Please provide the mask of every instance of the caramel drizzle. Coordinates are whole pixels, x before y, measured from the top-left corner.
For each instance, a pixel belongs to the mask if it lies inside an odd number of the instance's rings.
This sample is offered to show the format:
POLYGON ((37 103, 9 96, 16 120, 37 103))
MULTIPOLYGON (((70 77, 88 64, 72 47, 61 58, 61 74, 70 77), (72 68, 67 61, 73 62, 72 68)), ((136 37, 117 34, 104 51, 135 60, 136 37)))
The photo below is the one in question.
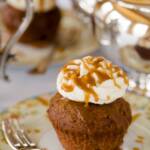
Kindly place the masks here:
POLYGON ((65 80, 69 81, 70 80, 73 82, 71 83, 63 83, 61 88, 66 92, 72 92, 74 89, 74 85, 78 86, 78 87, 84 91, 85 95, 85 102, 88 103, 91 95, 92 96, 93 96, 96 102, 100 99, 100 98, 96 92, 95 91, 93 87, 96 86, 96 83, 102 84, 105 81, 111 79, 113 80, 114 84, 117 88, 121 88, 119 84, 116 81, 116 80, 114 76, 115 73, 117 77, 121 77, 123 78, 125 83, 128 84, 128 79, 125 73, 118 67, 114 65, 113 65, 108 61, 107 61, 102 57, 93 57, 89 56, 84 58, 83 58, 80 63, 80 64, 75 62, 76 61, 73 61, 66 65, 62 70, 63 71, 65 80), (88 72, 86 75, 80 76, 80 66, 81 62, 82 63, 88 72), (69 66, 73 66, 76 68, 74 69, 69 66), (97 78, 94 77, 95 74, 97 78))
POLYGON ((68 92, 72 92, 74 89, 73 85, 69 85, 64 83, 61 88, 65 91, 68 92))

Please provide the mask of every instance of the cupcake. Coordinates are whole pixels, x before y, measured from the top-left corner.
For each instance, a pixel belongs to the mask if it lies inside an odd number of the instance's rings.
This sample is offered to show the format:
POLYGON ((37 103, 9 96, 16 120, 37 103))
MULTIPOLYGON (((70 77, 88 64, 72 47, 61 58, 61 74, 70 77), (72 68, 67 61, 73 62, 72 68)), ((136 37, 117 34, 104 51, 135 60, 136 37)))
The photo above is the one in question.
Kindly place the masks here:
POLYGON ((119 150, 120 147, 123 141, 123 138, 131 122, 131 112, 130 107, 123 97, 128 86, 128 79, 125 73, 118 66, 114 65, 109 61, 101 57, 94 57, 88 56, 81 59, 77 59, 70 62, 62 68, 58 76, 57 81, 57 87, 58 91, 51 99, 48 111, 48 115, 65 150, 119 150))
MULTIPOLYGON (((58 30, 59 25, 61 17, 61 13, 59 9, 56 5, 55 0, 33 0, 34 7, 34 11, 35 10, 33 19, 29 27, 25 33, 23 35, 20 41, 23 42, 28 43, 40 41, 53 41, 55 37, 58 30)), ((4 24, 10 32, 10 33, 14 33, 18 28, 21 23, 24 16, 25 16, 25 12, 26 6, 25 0, 7 0, 7 3, 4 9, 2 16, 4 24)))
POLYGON ((138 71, 145 73, 150 73, 150 35, 146 35, 145 37, 140 38, 136 44, 137 45, 127 45, 124 47, 122 47, 120 53, 121 51, 121 56, 123 63, 130 67, 131 67, 138 71))

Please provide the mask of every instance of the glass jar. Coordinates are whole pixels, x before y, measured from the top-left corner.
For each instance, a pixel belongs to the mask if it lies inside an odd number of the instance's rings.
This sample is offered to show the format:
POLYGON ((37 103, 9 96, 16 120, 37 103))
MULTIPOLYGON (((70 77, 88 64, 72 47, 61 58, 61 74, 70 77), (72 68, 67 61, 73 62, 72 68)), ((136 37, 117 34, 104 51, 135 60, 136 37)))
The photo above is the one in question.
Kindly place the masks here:
MULTIPOLYGON (((98 0, 100 1, 94 0, 72 0, 76 2, 76 9, 78 5, 78 7, 80 11, 88 16, 93 16, 95 20, 97 26, 100 27, 106 31, 106 27, 108 31, 112 26, 112 28, 116 28, 117 26, 117 30, 121 35, 121 33, 130 35, 137 39, 139 37, 144 36, 146 32, 148 32, 150 25, 150 1, 148 0, 137 0, 139 1, 133 0, 123 0, 125 1, 117 0, 98 0), (140 30, 142 27, 142 31, 139 32, 139 28, 140 30)), ((101 39, 99 40, 103 40, 101 34, 101 39)), ((111 29, 115 32, 116 30, 111 29)), ((105 43, 110 43, 109 41, 105 43)), ((102 41, 101 42, 104 44, 102 41)))
POLYGON ((75 8, 83 14, 83 13, 90 18, 93 28, 98 41, 99 41, 101 47, 100 54, 106 57, 122 67, 128 72, 130 78, 131 83, 130 88, 135 90, 147 96, 150 96, 150 0, 91 0, 73 0, 75 4, 75 8))

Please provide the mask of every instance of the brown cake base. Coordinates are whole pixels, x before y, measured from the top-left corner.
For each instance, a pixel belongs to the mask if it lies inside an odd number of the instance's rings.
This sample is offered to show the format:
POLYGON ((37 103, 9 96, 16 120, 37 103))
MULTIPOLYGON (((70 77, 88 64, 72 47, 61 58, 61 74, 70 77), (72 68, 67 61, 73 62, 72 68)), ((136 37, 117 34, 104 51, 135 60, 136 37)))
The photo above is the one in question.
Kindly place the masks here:
POLYGON ((71 101, 57 93, 52 99, 49 106, 48 115, 54 127, 61 142, 66 150, 118 150, 123 141, 123 138, 131 122, 131 113, 129 105, 123 98, 121 98, 110 104, 104 105, 96 105, 91 103, 86 108, 84 103, 75 102, 71 101))
POLYGON ((80 135, 66 133, 63 131, 58 130, 60 129, 56 129, 57 134, 65 149, 66 150, 119 150, 118 144, 119 146, 121 145, 123 141, 122 140, 124 135, 119 134, 117 135, 102 135, 101 137, 99 136, 88 136, 84 134, 85 135, 80 134, 80 135))
MULTIPOLYGON (((60 10, 56 7, 55 7, 51 10, 46 12, 38 13, 34 13, 34 17, 28 29, 24 34, 20 40, 21 42, 30 43, 40 41, 52 41, 55 39, 56 35, 59 25, 61 18, 61 14, 60 10)), ((5 25, 10 32, 10 33, 14 33, 18 28, 25 14, 25 12, 12 7, 13 6, 7 5, 3 8, 2 15, 3 21, 5 25)))

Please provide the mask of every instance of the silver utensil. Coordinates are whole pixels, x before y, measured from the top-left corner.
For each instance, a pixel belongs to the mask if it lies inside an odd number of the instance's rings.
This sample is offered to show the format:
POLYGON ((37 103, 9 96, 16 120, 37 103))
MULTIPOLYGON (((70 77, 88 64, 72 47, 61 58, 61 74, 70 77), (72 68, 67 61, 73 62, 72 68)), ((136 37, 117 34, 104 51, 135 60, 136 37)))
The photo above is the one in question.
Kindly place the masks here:
POLYGON ((33 16, 33 4, 32 0, 26 0, 26 13, 25 17, 23 21, 16 32, 8 41, 2 49, 2 53, 3 51, 2 56, 0 62, 0 77, 3 79, 7 80, 8 78, 8 76, 6 74, 7 61, 10 53, 10 51, 14 45, 19 40, 30 24, 32 20, 33 16))
POLYGON ((39 149, 35 143, 30 140, 26 133, 21 127, 19 123, 16 119, 8 119, 3 121, 2 122, 2 130, 5 138, 9 146, 14 150, 42 150, 40 149, 39 149))

